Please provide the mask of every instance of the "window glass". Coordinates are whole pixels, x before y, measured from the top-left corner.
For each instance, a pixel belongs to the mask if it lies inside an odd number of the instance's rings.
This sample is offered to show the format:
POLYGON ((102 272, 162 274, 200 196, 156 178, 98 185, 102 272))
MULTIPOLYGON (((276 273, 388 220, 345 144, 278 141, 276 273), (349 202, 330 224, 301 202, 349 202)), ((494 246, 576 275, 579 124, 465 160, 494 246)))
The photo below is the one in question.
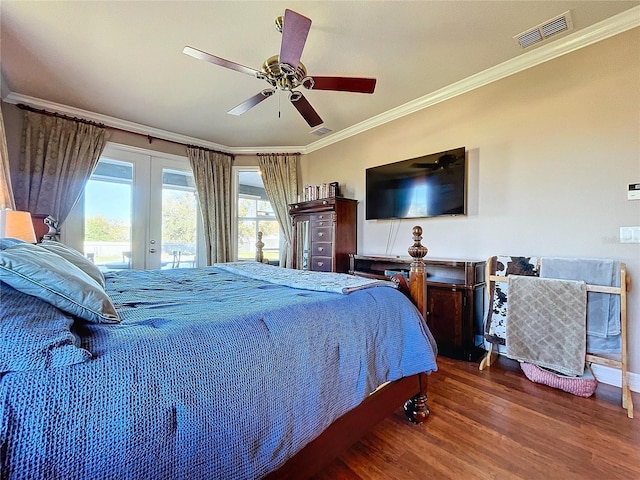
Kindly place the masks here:
POLYGON ((256 246, 259 230, 263 233, 262 240, 264 244, 263 252, 264 256, 272 264, 279 264, 280 229, 273 210, 265 191, 259 170, 256 166, 254 170, 248 168, 237 171, 237 254, 238 260, 255 260, 256 246))
POLYGON ((127 269, 131 268, 131 243, 133 172, 133 165, 129 163, 103 159, 99 163, 87 184, 85 190, 85 232, 84 253, 104 270, 127 269))
POLYGON ((186 268, 196 266, 197 240, 197 220, 198 208, 195 185, 192 173, 188 172, 175 171, 164 168, 163 173, 162 198, 161 254, 161 268, 186 268))

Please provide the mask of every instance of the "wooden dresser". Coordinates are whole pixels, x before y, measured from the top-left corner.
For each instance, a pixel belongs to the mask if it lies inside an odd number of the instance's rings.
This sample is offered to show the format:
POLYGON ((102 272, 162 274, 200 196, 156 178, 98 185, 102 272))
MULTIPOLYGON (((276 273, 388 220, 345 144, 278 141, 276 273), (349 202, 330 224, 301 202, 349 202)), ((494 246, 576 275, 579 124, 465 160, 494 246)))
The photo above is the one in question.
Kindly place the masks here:
POLYGON ((289 205, 289 213, 291 217, 293 228, 293 245, 294 257, 293 267, 315 271, 340 272, 346 273, 349 269, 349 254, 356 254, 357 242, 357 200, 338 197, 332 197, 297 203, 289 205))

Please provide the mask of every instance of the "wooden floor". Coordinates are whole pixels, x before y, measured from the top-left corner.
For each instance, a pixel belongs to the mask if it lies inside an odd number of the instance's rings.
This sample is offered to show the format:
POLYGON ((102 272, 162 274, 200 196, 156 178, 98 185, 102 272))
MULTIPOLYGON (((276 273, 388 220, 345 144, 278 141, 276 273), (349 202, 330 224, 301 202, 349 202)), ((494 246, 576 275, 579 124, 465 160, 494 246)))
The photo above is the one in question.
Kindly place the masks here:
MULTIPOLYGON (((620 389, 600 383, 595 396, 584 398, 530 382, 522 373, 517 363, 502 357, 486 371, 478 371, 478 364, 438 357, 439 370, 429 378, 429 404, 432 414, 425 424, 417 426, 407 422, 401 409, 382 422, 367 436, 316 476, 314 480, 416 479, 425 480, 452 479, 460 480, 481 479, 557 479, 640 480, 640 418, 629 419, 621 406, 620 389)), ((640 416, 640 395, 633 393, 636 417, 640 416)))

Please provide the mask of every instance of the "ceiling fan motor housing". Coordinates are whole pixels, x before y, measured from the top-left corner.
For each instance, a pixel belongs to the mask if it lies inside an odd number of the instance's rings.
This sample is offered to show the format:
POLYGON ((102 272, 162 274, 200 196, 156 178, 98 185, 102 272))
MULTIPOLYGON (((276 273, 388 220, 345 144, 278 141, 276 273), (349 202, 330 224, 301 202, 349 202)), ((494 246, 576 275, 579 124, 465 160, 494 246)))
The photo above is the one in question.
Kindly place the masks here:
POLYGON ((291 74, 287 72, 290 66, 285 64, 281 64, 279 60, 279 55, 274 55, 267 59, 263 64, 258 77, 266 80, 272 86, 285 90, 292 90, 300 86, 307 75, 306 67, 300 61, 294 72, 291 74))

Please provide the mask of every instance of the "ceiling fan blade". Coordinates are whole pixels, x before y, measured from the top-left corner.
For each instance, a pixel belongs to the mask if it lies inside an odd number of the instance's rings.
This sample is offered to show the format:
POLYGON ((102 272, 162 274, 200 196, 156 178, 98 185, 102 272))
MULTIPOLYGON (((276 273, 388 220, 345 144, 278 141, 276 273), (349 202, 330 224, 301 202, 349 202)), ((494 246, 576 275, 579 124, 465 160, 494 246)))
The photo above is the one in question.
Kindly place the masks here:
POLYGON ((323 123, 323 121, 305 97, 301 93, 296 91, 295 94, 300 94, 290 98, 291 102, 303 117, 310 127, 315 127, 323 123))
POLYGON ((292 71, 295 72, 298 66, 310 28, 312 21, 308 18, 286 8, 283 22, 281 48, 279 58, 280 64, 286 64, 292 67, 292 71))
POLYGON ((317 76, 313 76, 310 81, 304 81, 302 85, 309 89, 340 91, 362 93, 374 93, 376 82, 375 78, 341 77, 317 76))
POLYGON ((250 75, 255 76, 259 73, 257 70, 236 63, 210 54, 186 45, 182 52, 197 59, 204 60, 217 65, 250 75))
POLYGON ((261 102, 270 97, 276 91, 272 89, 266 89, 261 92, 248 99, 226 113, 238 116, 244 113, 261 102))

